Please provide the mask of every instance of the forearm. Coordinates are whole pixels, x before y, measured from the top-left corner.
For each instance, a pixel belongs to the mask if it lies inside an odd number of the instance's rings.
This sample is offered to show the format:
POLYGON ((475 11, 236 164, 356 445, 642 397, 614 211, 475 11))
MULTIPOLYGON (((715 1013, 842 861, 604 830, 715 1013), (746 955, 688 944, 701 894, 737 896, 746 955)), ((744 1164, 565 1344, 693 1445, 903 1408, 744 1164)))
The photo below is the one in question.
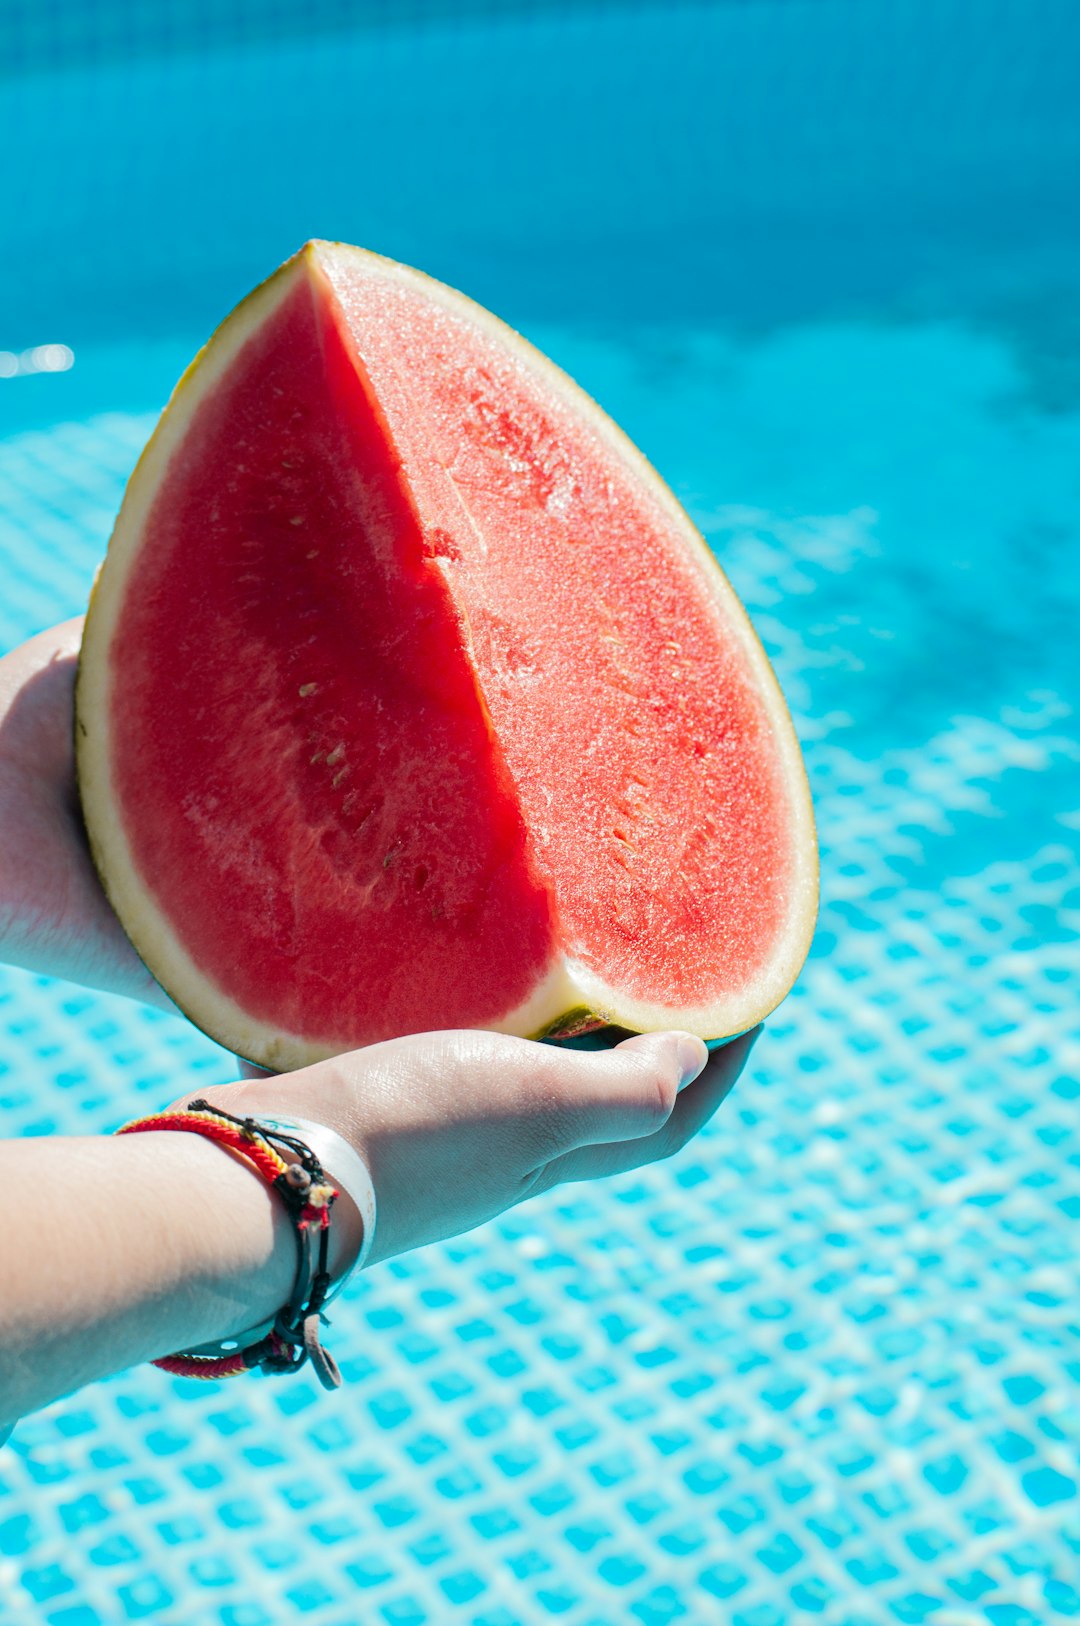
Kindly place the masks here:
POLYGON ((295 1243, 285 1207, 261 1177, 232 1152, 194 1133, 166 1131, 119 1137, 56 1137, 0 1142, 0 1187, 7 1196, 0 1266, 0 1432, 20 1417, 85 1384, 138 1363, 211 1340, 230 1337, 271 1316, 289 1298, 295 1267, 295 1243))

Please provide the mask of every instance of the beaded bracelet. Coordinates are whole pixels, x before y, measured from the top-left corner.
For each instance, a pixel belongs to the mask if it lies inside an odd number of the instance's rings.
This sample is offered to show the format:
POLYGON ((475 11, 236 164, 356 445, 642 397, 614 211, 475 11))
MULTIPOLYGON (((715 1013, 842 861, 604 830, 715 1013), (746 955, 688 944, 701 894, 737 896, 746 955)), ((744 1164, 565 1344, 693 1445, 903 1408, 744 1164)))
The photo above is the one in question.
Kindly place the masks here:
POLYGON ((341 1386, 342 1378, 336 1362, 319 1340, 319 1323, 331 1280, 327 1265, 331 1207, 339 1194, 312 1149, 300 1138, 249 1117, 237 1118, 201 1098, 190 1101, 186 1108, 130 1121, 114 1132, 120 1134, 165 1130, 193 1131, 238 1151, 284 1199, 292 1223, 297 1247, 297 1268, 292 1294, 263 1336, 246 1346, 222 1354, 205 1354, 198 1350, 162 1357, 151 1363, 175 1375, 207 1379, 228 1378, 259 1367, 271 1373, 296 1372, 310 1358, 320 1383, 329 1390, 341 1386), (287 1162, 275 1148, 275 1142, 297 1154, 298 1162, 287 1162))

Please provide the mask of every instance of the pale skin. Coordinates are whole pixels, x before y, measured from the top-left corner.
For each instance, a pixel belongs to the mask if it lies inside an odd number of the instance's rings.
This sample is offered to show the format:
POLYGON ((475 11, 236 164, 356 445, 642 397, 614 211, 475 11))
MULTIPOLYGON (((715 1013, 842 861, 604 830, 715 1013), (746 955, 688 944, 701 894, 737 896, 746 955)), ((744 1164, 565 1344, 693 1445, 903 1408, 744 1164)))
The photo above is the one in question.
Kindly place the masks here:
MULTIPOLYGON (((250 1077, 196 1092, 235 1115, 289 1112, 322 1122, 348 1139, 369 1165, 378 1200, 378 1223, 368 1265, 471 1229, 555 1185, 619 1174, 673 1155, 704 1125, 736 1082, 757 1031, 710 1056, 700 1040, 682 1032, 639 1036, 601 1053, 578 1053, 482 1031, 437 1032, 389 1041, 287 1075, 250 1077)), ((34 1195, 8 1204, 0 1264, 0 1435, 21 1417, 91 1381, 175 1351, 234 1335, 268 1318, 289 1298, 295 1259, 292 1235, 281 1201, 239 1155, 190 1133, 156 1132, 137 1135, 0 1140, 0 1190, 34 1195)), ((43 633, 0 660, 0 960, 174 1009, 129 945, 102 891, 87 852, 76 796, 72 741, 72 693, 81 619, 43 633)), ((343 1197, 333 1208, 331 1268, 335 1272, 354 1259, 361 1239, 359 1215, 343 1197)), ((340 1358, 348 1353, 331 1331, 326 1342, 340 1358)), ((191 1089, 152 1111, 193 1099, 191 1089)))

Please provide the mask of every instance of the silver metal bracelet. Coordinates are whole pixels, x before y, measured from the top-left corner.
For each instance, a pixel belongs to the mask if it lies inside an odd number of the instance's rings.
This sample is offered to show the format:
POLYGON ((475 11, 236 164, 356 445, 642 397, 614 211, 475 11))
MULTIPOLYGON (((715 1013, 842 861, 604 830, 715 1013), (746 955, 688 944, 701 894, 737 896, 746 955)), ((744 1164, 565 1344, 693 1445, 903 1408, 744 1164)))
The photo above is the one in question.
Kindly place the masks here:
POLYGON ((367 1261, 374 1239, 376 1216, 376 1199, 372 1179, 366 1165, 351 1145, 338 1133, 315 1121, 300 1117, 259 1114, 258 1121, 271 1128, 294 1134, 307 1142, 334 1185, 351 1198, 360 1214, 363 1230, 361 1245, 355 1260, 329 1290, 324 1303, 328 1304, 338 1295, 351 1277, 367 1261))
MULTIPOLYGON (((361 1216, 362 1238, 359 1252, 350 1266, 332 1285, 323 1301, 323 1308, 337 1297, 356 1271, 367 1261, 374 1240, 376 1217, 376 1199, 373 1183, 366 1165, 354 1149, 341 1135, 318 1122, 300 1117, 286 1117, 259 1113, 257 1122, 300 1138, 308 1144, 334 1186, 352 1199, 361 1216)), ((192 1347, 188 1353, 200 1355, 219 1355, 247 1345, 271 1332, 276 1319, 276 1314, 264 1322, 236 1334, 229 1339, 192 1347)))

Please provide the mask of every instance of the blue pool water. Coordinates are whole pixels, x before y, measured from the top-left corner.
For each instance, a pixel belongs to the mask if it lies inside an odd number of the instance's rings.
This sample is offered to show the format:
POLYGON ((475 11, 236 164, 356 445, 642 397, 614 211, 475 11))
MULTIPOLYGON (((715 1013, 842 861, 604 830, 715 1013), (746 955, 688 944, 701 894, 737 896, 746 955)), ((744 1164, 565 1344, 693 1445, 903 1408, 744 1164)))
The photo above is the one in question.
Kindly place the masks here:
MULTIPOLYGON (((394 30, 208 43, 206 64, 145 40, 94 74, 79 54, 51 64, 43 41, 7 103, 42 141, 17 183, 22 234, 42 260, 4 256, 8 349, 69 342, 76 364, 63 374, 0 378, 0 649, 82 608, 129 470, 175 377, 231 301, 309 233, 339 234, 438 270, 518 323, 614 414, 666 476, 716 550, 774 661, 804 744, 822 840, 823 908, 810 962, 717 1120, 675 1160, 599 1185, 561 1188, 460 1239, 378 1266, 349 1289, 328 1336, 347 1386, 329 1397, 307 1376, 195 1386, 143 1367, 82 1392, 21 1423, 0 1457, 0 1619, 15 1626, 267 1626, 302 1617, 318 1626, 669 1626, 886 1626, 1036 1626, 1080 1618, 1080 1029, 1080 745, 1075 717, 1080 586, 1080 244, 1066 204, 1080 132, 1059 91, 1080 42, 1066 8, 989 5, 936 5, 763 3, 713 7, 474 8, 394 30), (235 190, 236 229, 225 229, 229 165, 210 177, 210 152, 248 154, 283 84, 364 83, 386 109, 406 59, 419 92, 394 128, 407 209, 376 187, 369 217, 340 156, 235 190), (556 106, 554 157, 511 135, 448 209, 444 186, 465 139, 451 120, 427 193, 404 125, 481 79, 497 122, 526 60, 556 106), (591 182, 636 84, 633 168, 588 208, 591 182), (117 174, 90 197, 49 188, 109 160, 117 174), (506 189, 512 157, 529 181, 529 201, 506 189), (65 226, 82 260, 51 258, 65 226), (724 98, 687 106, 711 74, 724 98), (120 140, 125 118, 152 150, 120 140)), ((0 973, 0 1120, 7 1135, 102 1132, 191 1086, 232 1077, 230 1058, 183 1024, 137 1006, 9 969, 0 973)))

